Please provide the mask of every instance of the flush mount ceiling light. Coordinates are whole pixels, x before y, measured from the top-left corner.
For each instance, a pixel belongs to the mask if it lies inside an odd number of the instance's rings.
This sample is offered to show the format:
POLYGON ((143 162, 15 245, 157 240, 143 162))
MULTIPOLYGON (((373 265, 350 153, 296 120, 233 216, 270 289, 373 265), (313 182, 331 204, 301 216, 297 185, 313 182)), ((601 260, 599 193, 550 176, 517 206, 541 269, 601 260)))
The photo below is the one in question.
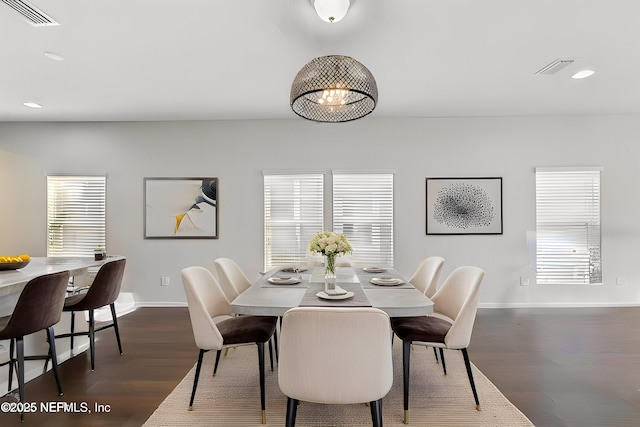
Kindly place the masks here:
POLYGON ((309 120, 321 122, 344 122, 358 119, 371 113, 376 106, 378 94, 376 81, 370 71, 362 64, 351 57, 339 55, 317 57, 303 66, 296 76, 292 84, 290 96, 290 104, 293 111, 298 115, 309 120))
POLYGON ((583 70, 582 70, 576 73, 571 77, 574 79, 583 79, 591 76, 595 74, 595 71, 587 69, 583 70))
POLYGON ((340 21, 347 14, 350 4, 350 0, 314 0, 314 7, 319 17, 326 22, 334 23, 340 21))
POLYGON ((30 108, 38 109, 42 108, 42 105, 39 104, 34 102, 24 102, 23 105, 30 108))

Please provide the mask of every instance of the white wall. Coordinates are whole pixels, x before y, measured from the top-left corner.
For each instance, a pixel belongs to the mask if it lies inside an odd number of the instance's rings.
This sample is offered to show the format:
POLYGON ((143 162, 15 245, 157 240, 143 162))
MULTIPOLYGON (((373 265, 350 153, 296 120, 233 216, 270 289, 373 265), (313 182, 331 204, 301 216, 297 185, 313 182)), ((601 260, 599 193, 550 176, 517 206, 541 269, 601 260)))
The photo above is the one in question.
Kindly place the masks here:
POLYGON ((395 249, 396 269, 409 276, 426 255, 441 255, 447 259, 443 276, 459 265, 479 265, 487 271, 481 295, 482 306, 503 306, 640 305, 639 223, 640 197, 636 185, 640 180, 639 159, 640 115, 617 116, 584 116, 448 119, 378 119, 371 117, 345 124, 319 124, 297 119, 278 121, 169 122, 129 123, 0 123, 0 254, 26 253, 45 257, 45 178, 47 174, 108 174, 107 251, 129 257, 123 290, 135 293, 138 304, 185 303, 179 271, 189 265, 210 265, 213 259, 224 256, 234 258, 253 280, 262 268, 262 170, 267 169, 395 169, 395 249), (534 276, 526 242, 527 231, 535 230, 535 204, 534 167, 538 166, 581 166, 602 165, 603 286, 538 286, 533 283, 534 276), (143 240, 143 177, 219 177, 219 240, 143 240), (425 232, 425 177, 465 177, 503 176, 504 234, 483 236, 427 236, 425 232), (170 276, 171 286, 160 287, 160 276, 170 276), (532 286, 520 286, 520 276, 532 278, 532 286), (615 285, 618 277, 626 278, 626 285, 615 285))

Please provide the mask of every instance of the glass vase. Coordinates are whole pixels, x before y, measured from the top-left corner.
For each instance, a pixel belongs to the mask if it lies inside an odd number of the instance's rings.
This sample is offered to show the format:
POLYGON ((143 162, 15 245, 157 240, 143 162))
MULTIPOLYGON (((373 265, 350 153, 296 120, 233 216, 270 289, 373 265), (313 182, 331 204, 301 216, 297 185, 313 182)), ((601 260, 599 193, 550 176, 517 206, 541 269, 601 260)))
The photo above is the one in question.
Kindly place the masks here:
POLYGON ((324 259, 325 263, 325 274, 324 278, 325 282, 325 293, 330 294, 335 294, 336 290, 336 284, 335 261, 335 254, 327 254, 324 259))

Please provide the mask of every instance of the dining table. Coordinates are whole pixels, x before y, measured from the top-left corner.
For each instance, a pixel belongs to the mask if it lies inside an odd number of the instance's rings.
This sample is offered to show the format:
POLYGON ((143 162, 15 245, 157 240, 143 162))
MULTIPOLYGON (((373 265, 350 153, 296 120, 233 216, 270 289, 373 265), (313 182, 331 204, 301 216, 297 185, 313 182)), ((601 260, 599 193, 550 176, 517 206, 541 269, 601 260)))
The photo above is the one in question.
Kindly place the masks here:
POLYGON ((252 284, 252 286, 233 300, 231 306, 234 313, 245 315, 283 316, 285 312, 292 308, 303 306, 334 307, 372 307, 380 309, 392 317, 405 317, 429 315, 433 312, 433 302, 402 277, 400 273, 393 268, 367 267, 336 267, 336 285, 347 293, 340 295, 325 295, 325 267, 300 268, 289 266, 271 269, 252 284))

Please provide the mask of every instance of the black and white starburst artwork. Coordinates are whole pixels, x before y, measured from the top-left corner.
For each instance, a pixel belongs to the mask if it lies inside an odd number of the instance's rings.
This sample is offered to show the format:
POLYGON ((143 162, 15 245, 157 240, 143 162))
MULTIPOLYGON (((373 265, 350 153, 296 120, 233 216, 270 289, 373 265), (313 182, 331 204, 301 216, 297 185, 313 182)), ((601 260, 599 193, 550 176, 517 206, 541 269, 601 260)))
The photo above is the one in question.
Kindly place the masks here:
POLYGON ((494 207, 491 198, 483 188, 469 183, 458 182, 442 188, 438 191, 436 200, 434 204, 433 219, 437 222, 448 227, 467 230, 474 228, 490 226, 495 217, 494 207))

